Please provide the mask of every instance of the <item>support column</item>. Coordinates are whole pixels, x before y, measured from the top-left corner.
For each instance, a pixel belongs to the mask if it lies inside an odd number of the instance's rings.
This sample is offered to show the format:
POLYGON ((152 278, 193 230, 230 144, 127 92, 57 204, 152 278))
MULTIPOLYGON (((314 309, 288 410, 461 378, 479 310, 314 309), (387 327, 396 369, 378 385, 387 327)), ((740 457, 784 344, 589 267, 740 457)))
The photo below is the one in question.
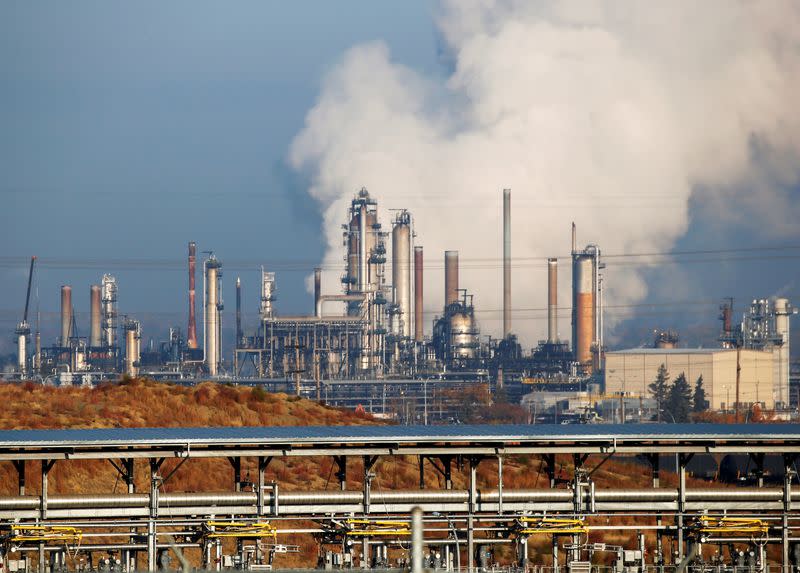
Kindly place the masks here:
POLYGON ((552 539, 552 563, 553 573, 559 573, 558 550, 558 536, 553 534, 552 539))
POLYGON ((234 492, 241 492, 241 457, 237 456, 235 457, 229 457, 228 459, 233 469, 234 487, 234 492))
POLYGON ((149 459, 150 471, 150 497, 149 516, 147 526, 147 541, 148 571, 152 572, 156 571, 157 551, 156 520, 158 516, 159 494, 159 485, 160 479, 159 472, 160 468, 164 461, 164 457, 159 459, 149 459))
POLYGON ((556 487, 555 472, 555 454, 544 454, 542 457, 545 464, 550 484, 550 488, 552 489, 556 487))
POLYGON ((18 474, 18 496, 25 496, 25 487, 26 473, 25 475, 26 465, 25 460, 16 460, 12 462, 18 474))
POLYGON ((686 499, 686 467, 694 454, 685 454, 681 453, 677 455, 678 487, 678 512, 676 516, 678 551, 678 561, 680 562, 685 557, 684 538, 684 515, 686 499))
POLYGON ((258 515, 262 517, 265 513, 265 473, 268 466, 272 459, 272 455, 268 457, 260 456, 258 458, 258 488, 257 493, 258 515))
POLYGON ((440 458, 443 464, 444 471, 445 487, 446 490, 452 490, 453 488, 451 469, 452 456, 443 456, 440 458))
POLYGON ((420 455, 418 458, 419 482, 419 489, 425 489, 424 466, 424 456, 420 455))
POLYGON ((503 456, 498 454, 497 458, 498 464, 498 513, 501 514, 503 513, 503 456))
POLYGON ((477 508, 477 467, 481 458, 473 457, 469 457, 469 470, 470 474, 469 483, 469 494, 468 505, 467 528, 468 562, 468 572, 473 573, 474 569, 474 514, 477 508))
POLYGON ((55 465, 56 460, 42 460, 41 465, 41 487, 40 510, 40 519, 43 521, 47 519, 48 484, 48 475, 50 470, 55 465))
POLYGON ((784 454, 783 458, 784 464, 783 504, 782 519, 782 568, 783 572, 790 571, 789 548, 789 531, 788 516, 792 510, 791 491, 791 485, 794 474, 793 464, 796 458, 796 454, 784 454))
POLYGON ((378 456, 373 456, 365 455, 363 458, 364 471, 363 482, 363 509, 365 515, 370 513, 371 482, 375 475, 371 470, 378 458, 378 456))
MULTIPOLYGON (((647 458, 651 465, 652 485, 653 489, 658 489, 660 486, 660 455, 656 453, 647 454, 647 458)), ((662 515, 660 512, 656 514, 656 556, 654 559, 654 564, 663 561, 662 534, 661 535, 662 519, 662 515)))
POLYGON ((761 453, 753 453, 749 454, 750 458, 754 463, 756 467, 755 472, 757 480, 757 488, 763 488, 764 484, 764 459, 765 455, 762 451, 761 453))
POLYGON ((346 456, 342 455, 340 456, 334 456, 334 461, 337 466, 336 476, 339 482, 340 488, 342 491, 346 490, 346 478, 347 474, 346 467, 346 456))

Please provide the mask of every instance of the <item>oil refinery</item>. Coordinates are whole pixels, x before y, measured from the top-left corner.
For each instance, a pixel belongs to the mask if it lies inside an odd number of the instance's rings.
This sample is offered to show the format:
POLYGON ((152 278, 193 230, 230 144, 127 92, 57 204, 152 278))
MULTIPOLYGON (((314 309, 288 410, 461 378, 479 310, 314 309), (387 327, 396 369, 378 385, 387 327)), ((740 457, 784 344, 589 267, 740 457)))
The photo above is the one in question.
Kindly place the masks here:
POLYGON ((561 340, 557 327, 559 258, 546 258, 546 338, 531 350, 520 347, 511 322, 511 189, 502 190, 502 339, 482 335, 476 312, 481 303, 459 277, 459 250, 425 254, 424 239, 416 234, 413 213, 403 209, 393 211, 389 227, 384 227, 378 200, 364 187, 354 194, 342 223, 343 272, 337 294, 324 294, 321 267, 313 272, 313 298, 308 315, 281 315, 277 303, 279 274, 261 267, 257 329, 244 331, 240 276, 235 278, 235 337, 223 342, 224 261, 209 251, 202 262, 202 337, 198 336, 196 283, 197 245, 188 243, 188 320, 185 328, 171 327, 168 340, 143 348, 141 321, 118 310, 118 281, 109 273, 89 287, 90 311, 87 337, 77 335, 72 285, 61 286, 60 338, 43 346, 38 329, 32 334, 28 313, 36 256, 30 260, 25 311, 14 333, 17 344, 17 369, 6 378, 51 380, 61 384, 89 384, 123 375, 187 382, 214 379, 257 385, 349 407, 361 406, 376 414, 389 415, 386 401, 413 400, 410 412, 398 417, 405 421, 454 419, 440 396, 479 383, 487 384, 492 396, 502 390, 503 398, 524 405, 536 422, 535 410, 553 421, 560 407, 563 421, 576 412, 612 408, 611 416, 621 421, 642 421, 653 412, 648 387, 662 363, 675 375, 682 371, 692 382, 702 376, 711 409, 726 411, 752 408, 755 403, 768 410, 787 411, 796 401, 790 385, 789 319, 796 311, 785 297, 753 301, 738 327, 732 324, 732 300, 723 305, 719 348, 679 349, 677 332, 658 332, 652 348, 607 350, 604 340, 604 264, 599 245, 591 243, 580 249, 574 222, 571 229, 571 340, 561 340), (444 305, 427 324, 423 314, 425 289, 444 288, 444 305), (444 260, 444 284, 439 286, 424 282, 425 260, 444 260))

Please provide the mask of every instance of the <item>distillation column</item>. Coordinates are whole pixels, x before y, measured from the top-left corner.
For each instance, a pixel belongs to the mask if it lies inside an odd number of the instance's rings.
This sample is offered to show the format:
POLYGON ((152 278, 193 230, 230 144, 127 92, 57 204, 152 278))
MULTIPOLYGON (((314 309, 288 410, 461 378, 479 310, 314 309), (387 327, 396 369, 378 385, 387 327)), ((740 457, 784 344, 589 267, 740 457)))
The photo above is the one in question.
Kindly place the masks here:
POLYGON ((101 287, 98 285, 91 285, 90 290, 90 333, 89 346, 92 348, 98 348, 102 346, 101 313, 101 287))
POLYGON ((445 307, 451 304, 458 302, 459 274, 458 251, 445 251, 445 307))
POLYGON ((141 328, 140 323, 135 320, 127 320, 124 325, 125 337, 125 374, 130 377, 134 377, 138 375, 139 370, 140 352, 141 328))
POLYGON ((218 297, 219 269, 221 265, 212 255, 205 263, 205 318, 204 322, 205 352, 205 360, 209 375, 216 376, 218 372, 219 354, 219 318, 218 297))
POLYGON ((188 245, 188 274, 189 284, 188 289, 189 309, 187 333, 187 345, 189 349, 194 349, 198 348, 196 324, 196 291, 195 286, 196 264, 196 243, 192 241, 188 245))
POLYGON ((774 398, 776 405, 781 404, 785 407, 789 407, 789 379, 790 357, 790 332, 789 317, 794 311, 787 298, 778 298, 774 300, 773 306, 775 315, 775 328, 776 334, 782 338, 782 342, 777 349, 777 359, 776 370, 777 374, 775 384, 774 398))
POLYGON ((411 215, 406 211, 402 211, 397 216, 392 233, 392 282, 401 313, 402 327, 402 334, 404 338, 409 338, 412 333, 411 292, 411 215))
POLYGON ((414 246, 414 270, 415 268, 414 291, 415 300, 414 309, 414 324, 415 340, 419 342, 423 341, 424 334, 423 311, 423 246, 414 246))

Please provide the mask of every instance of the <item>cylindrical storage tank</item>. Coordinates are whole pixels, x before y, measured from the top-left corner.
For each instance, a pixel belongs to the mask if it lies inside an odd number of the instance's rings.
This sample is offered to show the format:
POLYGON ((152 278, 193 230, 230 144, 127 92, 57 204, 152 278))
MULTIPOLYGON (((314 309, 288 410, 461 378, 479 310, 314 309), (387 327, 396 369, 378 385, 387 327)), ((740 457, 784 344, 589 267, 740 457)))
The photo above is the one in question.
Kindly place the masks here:
POLYGON ((196 306, 195 302, 196 296, 195 282, 196 268, 196 245, 194 241, 188 243, 188 276, 189 284, 188 289, 189 309, 187 333, 187 345, 189 349, 196 349, 198 346, 196 324, 196 306))
POLYGON ((66 285, 61 287, 61 337, 60 341, 62 347, 67 347, 69 344, 69 340, 71 328, 72 314, 71 287, 66 285))
POLYGON ((206 297, 205 320, 205 358, 208 371, 211 376, 217 375, 219 357, 218 340, 218 271, 220 264, 215 259, 208 259, 206 263, 206 297))
POLYGON ((503 192, 503 334, 504 338, 508 337, 511 331, 511 218, 511 189, 504 189, 503 192))
POLYGON ((774 388, 774 399, 776 404, 783 404, 785 408, 789 406, 789 380, 790 358, 790 335, 789 316, 792 310, 787 298, 778 298, 774 300, 773 307, 775 315, 775 326, 776 334, 780 336, 783 342, 777 349, 776 364, 776 378, 774 388))
POLYGON ((573 268, 574 275, 573 284, 575 304, 574 349, 576 361, 583 365, 590 365, 592 361, 591 347, 594 340, 595 325, 594 316, 595 297, 594 292, 594 273, 593 256, 577 255, 574 261, 573 268))
POLYGON ((125 373, 127 376, 134 377, 138 375, 139 351, 139 324, 133 320, 125 323, 125 373))
POLYGON ((468 313, 462 312, 454 312, 449 316, 451 341, 454 357, 464 359, 470 359, 475 357, 476 350, 478 341, 475 327, 474 316, 468 313))
POLYGON ((445 251, 445 307, 453 303, 458 302, 459 274, 458 251, 445 251))
POLYGON ((423 246, 414 246, 414 261, 415 277, 414 294, 415 298, 414 309, 414 324, 415 340, 421 342, 424 336, 423 309, 423 246))
POLYGON ((90 290, 90 335, 89 346, 96 349, 102 345, 101 317, 101 287, 98 285, 91 285, 90 290))
POLYGON ((548 305, 547 309, 548 315, 548 342, 552 343, 556 342, 558 337, 557 314, 557 285, 558 263, 557 258, 548 258, 548 305))
POLYGON ((397 301, 401 312, 401 319, 403 324, 402 333, 403 337, 410 337, 412 330, 411 295, 411 262, 410 257, 411 239, 410 216, 406 211, 399 214, 392 232, 392 279, 397 301))

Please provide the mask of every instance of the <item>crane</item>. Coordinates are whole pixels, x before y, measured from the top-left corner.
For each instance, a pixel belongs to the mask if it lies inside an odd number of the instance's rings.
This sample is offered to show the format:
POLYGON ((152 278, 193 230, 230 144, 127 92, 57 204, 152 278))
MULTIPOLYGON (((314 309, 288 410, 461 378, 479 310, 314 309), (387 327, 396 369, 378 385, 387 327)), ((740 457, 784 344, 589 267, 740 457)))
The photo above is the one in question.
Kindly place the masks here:
POLYGON ((28 314, 33 273, 36 257, 32 255, 30 264, 27 287, 26 299, 22 321, 18 325, 15 331, 17 337, 18 351, 18 369, 21 375, 25 375, 27 368, 27 354, 26 349, 28 338, 31 332, 28 320, 28 314))

